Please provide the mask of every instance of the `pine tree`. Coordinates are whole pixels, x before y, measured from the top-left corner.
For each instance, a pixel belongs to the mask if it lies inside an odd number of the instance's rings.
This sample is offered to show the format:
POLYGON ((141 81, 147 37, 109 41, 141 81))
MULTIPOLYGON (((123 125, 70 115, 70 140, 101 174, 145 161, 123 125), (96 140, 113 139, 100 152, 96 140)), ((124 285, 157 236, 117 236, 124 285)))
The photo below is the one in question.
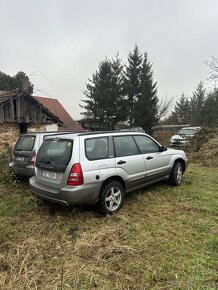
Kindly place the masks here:
POLYGON ((148 131, 152 128, 150 127, 155 124, 157 120, 158 103, 156 82, 153 82, 153 75, 152 66, 147 57, 147 54, 142 55, 136 44, 134 51, 129 53, 127 65, 124 72, 122 63, 118 55, 114 59, 101 62, 98 69, 86 85, 86 89, 84 92, 86 99, 82 100, 85 104, 80 106, 86 110, 82 113, 85 117, 93 119, 100 124, 100 129, 114 129, 116 123, 122 120, 128 120, 130 125, 133 126, 142 127, 148 131))
POLYGON ((13 88, 13 78, 11 76, 4 73, 0 71, 0 90, 7 91, 11 91, 13 88))
POLYGON ((121 61, 118 56, 112 61, 106 59, 99 64, 99 67, 95 74, 93 74, 92 78, 86 86, 86 89, 84 93, 87 99, 81 100, 86 104, 80 106, 85 109, 85 113, 81 113, 87 118, 91 118, 95 120, 99 125, 101 130, 112 130, 117 122, 125 118, 124 109, 123 85, 122 68, 121 61))
POLYGON ((147 53, 144 53, 143 61, 141 69, 140 80, 140 91, 138 100, 135 107, 135 116, 134 125, 143 127, 146 132, 151 133, 151 127, 156 124, 157 120, 158 108, 157 87, 157 83, 153 81, 153 76, 152 65, 148 60, 147 53))
POLYGON ((82 107, 87 111, 82 114, 86 116, 84 117, 89 117, 93 119, 97 122, 98 122, 101 130, 105 128, 106 117, 106 113, 108 106, 107 102, 109 98, 109 93, 110 83, 112 76, 111 66, 108 60, 107 60, 100 62, 98 72, 97 70, 95 74, 93 74, 92 78, 86 86, 86 89, 84 93, 86 95, 87 99, 82 101, 86 104, 82 107))
POLYGON ((111 108, 113 111, 113 118, 111 118, 111 128, 109 129, 114 129, 117 122, 126 120, 127 114, 126 105, 126 101, 124 98, 124 82, 123 67, 121 59, 120 59, 118 53, 113 60, 112 58, 111 64, 112 68, 112 91, 111 104, 111 108))
POLYGON ((205 95, 206 91, 204 87, 204 83, 201 81, 200 81, 196 88, 196 89, 193 93, 193 95, 190 101, 191 120, 190 120, 193 125, 202 125, 203 123, 202 109, 203 109, 205 99, 205 95))
POLYGON ((126 67, 125 76, 125 90, 127 102, 128 118, 128 119, 130 126, 134 126, 133 125, 135 121, 135 108, 140 96, 141 90, 140 80, 142 67, 142 60, 143 60, 141 52, 139 50, 138 46, 136 45, 133 51, 134 52, 129 52, 128 59, 128 63, 126 67))
POLYGON ((203 124, 207 126, 211 126, 215 127, 218 126, 218 89, 214 89, 214 91, 210 93, 209 94, 206 99, 204 103, 204 105, 202 109, 203 124))
POLYGON ((33 84, 29 81, 29 77, 24 72, 20 71, 13 77, 13 87, 19 91, 23 91, 24 87, 23 86, 25 81, 27 85, 27 91, 25 91, 29 94, 32 94, 33 92, 33 84))
POLYGON ((180 98, 176 103, 175 108, 175 113, 177 114, 178 118, 180 124, 188 124, 190 121, 190 103, 188 99, 188 97, 187 99, 183 93, 180 98))
POLYGON ((27 93, 32 94, 33 92, 33 84, 29 81, 29 77, 23 72, 21 71, 12 77, 2 72, 0 72, 0 90, 7 91, 17 90, 18 91, 23 91, 23 87, 24 81, 26 81, 28 86, 27 89, 27 93))

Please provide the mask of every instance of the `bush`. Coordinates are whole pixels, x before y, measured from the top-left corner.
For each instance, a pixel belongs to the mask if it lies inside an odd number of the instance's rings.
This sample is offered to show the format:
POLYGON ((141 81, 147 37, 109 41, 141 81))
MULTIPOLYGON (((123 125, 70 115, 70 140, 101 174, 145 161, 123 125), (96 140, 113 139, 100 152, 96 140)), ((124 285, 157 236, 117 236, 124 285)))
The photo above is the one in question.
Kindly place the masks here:
POLYGON ((0 183, 2 183, 7 184, 15 181, 16 179, 15 175, 13 173, 10 169, 8 165, 9 162, 8 158, 4 155, 0 155, 0 183))
POLYGON ((205 127, 201 129, 194 137, 190 139, 190 142, 188 146, 187 147, 187 151, 192 152, 198 152, 204 144, 218 136, 218 129, 205 127))
POLYGON ((187 147, 187 151, 190 153, 190 157, 192 161, 206 166, 218 166, 218 145, 217 147, 218 141, 218 129, 210 128, 203 128, 196 136, 191 139, 190 143, 187 147))

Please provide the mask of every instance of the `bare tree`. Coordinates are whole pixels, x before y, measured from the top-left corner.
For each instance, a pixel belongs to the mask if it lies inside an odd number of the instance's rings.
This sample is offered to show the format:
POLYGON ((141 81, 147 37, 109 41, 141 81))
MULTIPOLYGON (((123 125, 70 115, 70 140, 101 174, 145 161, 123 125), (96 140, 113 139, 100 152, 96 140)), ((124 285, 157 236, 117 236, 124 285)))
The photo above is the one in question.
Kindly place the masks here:
POLYGON ((210 69, 209 76, 210 74, 210 79, 213 80, 218 79, 218 58, 213 56, 211 56, 210 60, 205 61, 205 63, 210 69))
POLYGON ((159 120, 164 117, 166 117, 166 116, 172 109, 174 105, 175 98, 173 97, 169 98, 165 98, 163 97, 159 99, 158 106, 158 120, 159 120))

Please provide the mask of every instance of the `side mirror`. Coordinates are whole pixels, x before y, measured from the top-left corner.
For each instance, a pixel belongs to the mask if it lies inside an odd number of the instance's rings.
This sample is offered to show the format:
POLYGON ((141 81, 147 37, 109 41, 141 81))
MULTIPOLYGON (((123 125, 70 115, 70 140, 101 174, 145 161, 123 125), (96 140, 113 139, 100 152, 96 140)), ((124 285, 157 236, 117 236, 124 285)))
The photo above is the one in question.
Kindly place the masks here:
POLYGON ((160 147, 160 152, 162 152, 167 151, 167 147, 163 146, 160 147))

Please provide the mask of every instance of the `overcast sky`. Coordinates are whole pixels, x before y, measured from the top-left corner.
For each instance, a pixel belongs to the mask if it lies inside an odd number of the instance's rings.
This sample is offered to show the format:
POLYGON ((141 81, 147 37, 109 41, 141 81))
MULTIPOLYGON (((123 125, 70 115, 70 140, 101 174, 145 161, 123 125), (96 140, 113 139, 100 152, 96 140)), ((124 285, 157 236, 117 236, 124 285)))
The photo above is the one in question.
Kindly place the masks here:
POLYGON ((81 118, 79 104, 84 97, 83 91, 88 80, 96 70, 100 61, 106 57, 111 58, 118 52, 125 63, 127 56, 137 43, 142 52, 147 51, 149 60, 153 63, 154 77, 158 84, 158 97, 179 97, 183 92, 187 95, 191 94, 200 80, 206 81, 208 74, 209 68, 203 63, 212 56, 218 57, 218 0, 212 0, 130 0, 76 0, 45 0, 41 1, 25 0, 0 0, 0 70, 10 75, 14 75, 19 71, 23 71, 29 75, 35 89, 41 90, 34 95, 47 96, 58 99, 76 121, 81 118), (33 74, 38 71, 47 78, 33 74))

